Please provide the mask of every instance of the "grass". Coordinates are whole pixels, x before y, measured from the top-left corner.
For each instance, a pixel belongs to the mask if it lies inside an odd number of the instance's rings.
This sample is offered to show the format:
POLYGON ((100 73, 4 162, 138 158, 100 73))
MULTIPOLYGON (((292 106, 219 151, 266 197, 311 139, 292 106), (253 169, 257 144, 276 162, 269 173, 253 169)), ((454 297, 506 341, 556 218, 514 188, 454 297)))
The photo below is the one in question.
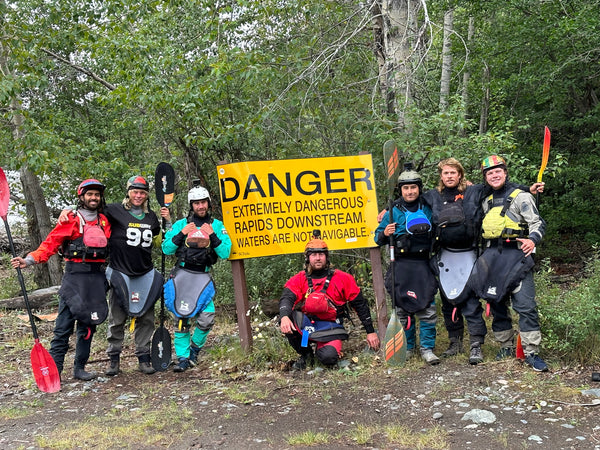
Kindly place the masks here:
POLYGON ((33 409, 18 407, 9 406, 11 407, 4 407, 0 408, 0 419, 4 420, 17 419, 35 415, 37 413, 33 409))
POLYGON ((321 445, 328 444, 332 437, 330 434, 322 432, 305 431, 301 433, 289 435, 286 439, 287 443, 294 446, 306 446, 321 445))
POLYGON ((442 450, 450 447, 447 439, 448 434, 443 428, 436 426, 425 431, 415 433, 406 427, 398 425, 396 426, 386 426, 383 430, 390 442, 414 449, 418 450, 425 449, 438 449, 442 450))
POLYGON ((150 446, 168 447, 174 443, 173 436, 180 436, 193 426, 192 411, 174 403, 170 403, 158 409, 148 407, 137 410, 115 410, 104 417, 95 417, 79 422, 61 425, 47 435, 36 437, 36 445, 45 448, 60 449, 83 448, 91 447, 100 449, 119 448, 138 448, 143 445, 150 446), (97 438, 102 435, 101 441, 97 438))

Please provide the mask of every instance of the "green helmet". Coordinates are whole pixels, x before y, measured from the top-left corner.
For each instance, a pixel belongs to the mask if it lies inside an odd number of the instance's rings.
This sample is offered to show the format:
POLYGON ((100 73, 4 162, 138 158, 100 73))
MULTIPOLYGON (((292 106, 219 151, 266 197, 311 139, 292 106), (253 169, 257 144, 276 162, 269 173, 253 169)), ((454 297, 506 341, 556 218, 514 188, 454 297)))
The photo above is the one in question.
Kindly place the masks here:
POLYGON ((422 188, 422 179, 419 173, 414 170, 412 163, 405 163, 403 172, 399 175, 398 180, 398 186, 410 184, 415 184, 422 188))

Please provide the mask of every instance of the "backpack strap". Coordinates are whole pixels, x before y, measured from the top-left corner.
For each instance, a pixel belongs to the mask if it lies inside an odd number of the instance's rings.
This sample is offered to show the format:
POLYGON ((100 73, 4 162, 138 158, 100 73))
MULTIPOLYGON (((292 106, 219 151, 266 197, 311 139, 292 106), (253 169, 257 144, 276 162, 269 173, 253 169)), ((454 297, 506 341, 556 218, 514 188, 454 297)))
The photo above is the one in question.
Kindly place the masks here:
POLYGON ((500 213, 500 217, 504 217, 512 202, 521 191, 518 189, 514 188, 505 199, 503 207, 500 213))
MULTIPOLYGON (((325 281, 322 288, 321 288, 320 292, 325 293, 326 293, 332 277, 333 276, 335 271, 333 270, 329 270, 325 281)), ((306 293, 308 294, 313 291, 314 287, 313 286, 312 279, 309 275, 307 271, 305 271, 305 275, 307 279, 308 287, 309 285, 309 291, 306 293)))

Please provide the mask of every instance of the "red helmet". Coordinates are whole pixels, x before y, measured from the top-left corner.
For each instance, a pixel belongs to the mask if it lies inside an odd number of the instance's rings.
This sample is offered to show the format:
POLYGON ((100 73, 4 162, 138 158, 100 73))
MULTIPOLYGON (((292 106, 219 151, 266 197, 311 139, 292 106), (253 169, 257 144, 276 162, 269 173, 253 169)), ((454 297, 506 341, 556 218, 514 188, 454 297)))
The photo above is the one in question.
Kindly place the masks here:
POLYGON ((78 187, 77 192, 78 196, 85 194, 89 190, 98 190, 102 195, 106 187, 101 182, 95 179, 87 179, 82 181, 78 187))

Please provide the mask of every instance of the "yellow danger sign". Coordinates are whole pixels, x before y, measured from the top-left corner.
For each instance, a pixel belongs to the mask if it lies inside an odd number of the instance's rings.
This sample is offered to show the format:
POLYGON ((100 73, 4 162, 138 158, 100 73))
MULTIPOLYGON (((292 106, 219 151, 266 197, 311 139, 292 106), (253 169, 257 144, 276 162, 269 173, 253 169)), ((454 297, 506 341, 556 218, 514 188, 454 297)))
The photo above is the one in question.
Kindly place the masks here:
POLYGON ((232 240, 232 250, 230 259, 241 259, 291 253, 302 253, 314 230, 319 229, 330 250, 370 247, 375 247, 374 232, 377 226, 377 202, 371 154, 357 156, 247 162, 226 164, 217 166, 224 224, 232 240))

